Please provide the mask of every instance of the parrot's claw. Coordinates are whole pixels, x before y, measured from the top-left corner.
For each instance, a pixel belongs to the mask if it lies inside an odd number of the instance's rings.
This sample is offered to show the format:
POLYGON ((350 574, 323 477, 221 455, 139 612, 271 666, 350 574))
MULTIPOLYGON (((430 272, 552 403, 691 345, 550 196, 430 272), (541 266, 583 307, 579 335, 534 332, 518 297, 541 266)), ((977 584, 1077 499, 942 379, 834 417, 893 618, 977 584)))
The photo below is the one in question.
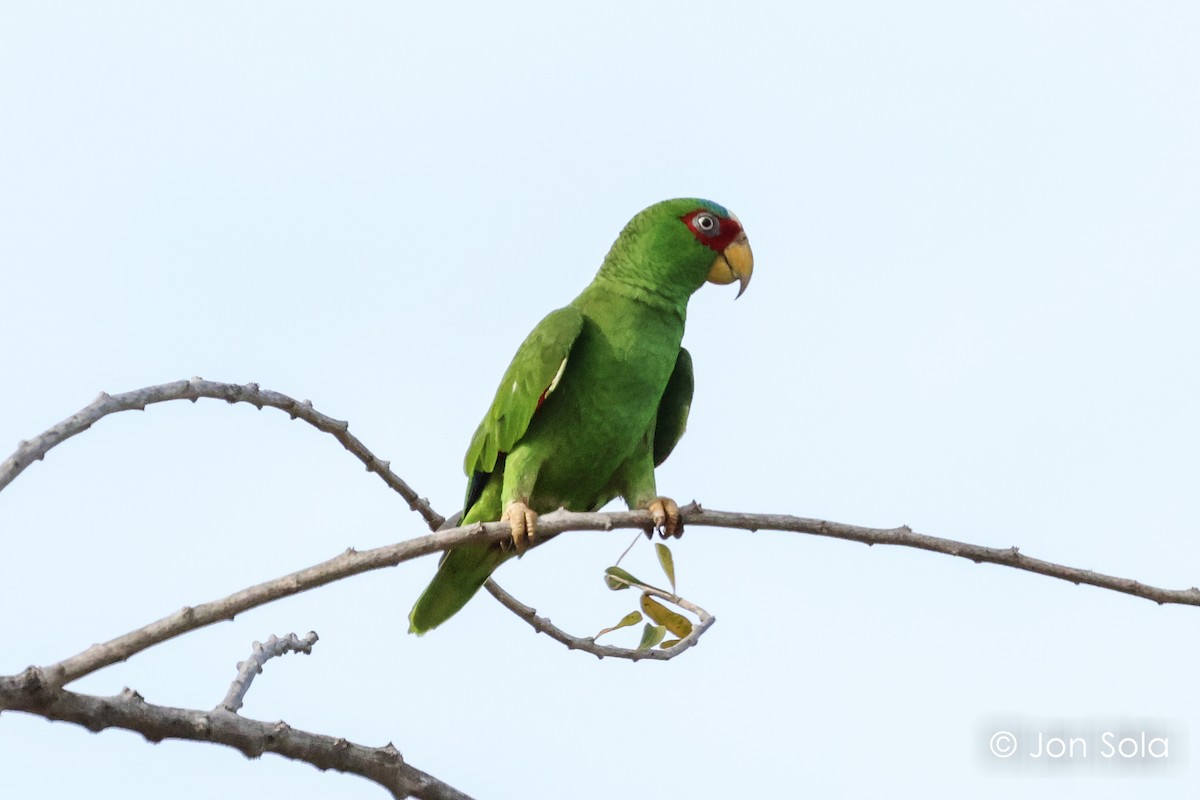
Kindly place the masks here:
POLYGON ((520 501, 516 501, 509 504, 503 518, 508 521, 511 527, 512 535, 511 541, 506 541, 501 544, 506 550, 510 547, 515 550, 518 556, 522 555, 536 540, 537 513, 530 509, 526 503, 520 501))
POLYGON ((671 537, 681 537, 683 532, 683 525, 678 506, 674 500, 666 497, 659 497, 650 503, 648 509, 652 516, 654 526, 653 530, 658 532, 663 539, 671 537))

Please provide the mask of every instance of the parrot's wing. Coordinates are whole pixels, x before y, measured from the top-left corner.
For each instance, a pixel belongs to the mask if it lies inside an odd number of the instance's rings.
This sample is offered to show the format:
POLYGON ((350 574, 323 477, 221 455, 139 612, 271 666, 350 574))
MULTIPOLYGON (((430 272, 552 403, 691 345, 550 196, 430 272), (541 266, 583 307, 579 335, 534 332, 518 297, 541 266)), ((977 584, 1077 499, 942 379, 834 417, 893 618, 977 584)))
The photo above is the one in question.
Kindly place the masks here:
POLYGON ((694 382, 691 357, 686 349, 681 348, 675 365, 659 405, 656 422, 654 439, 653 458, 655 467, 661 465, 671 453, 685 431, 694 389, 694 382))
POLYGON ((537 409, 555 388, 565 369, 571 348, 582 329, 583 317, 575 308, 568 306, 551 313, 538 324, 521 345, 504 375, 491 406, 474 434, 466 454, 464 466, 467 475, 471 477, 464 509, 469 509, 481 491, 488 475, 496 469, 497 461, 512 448, 525 433, 537 409))

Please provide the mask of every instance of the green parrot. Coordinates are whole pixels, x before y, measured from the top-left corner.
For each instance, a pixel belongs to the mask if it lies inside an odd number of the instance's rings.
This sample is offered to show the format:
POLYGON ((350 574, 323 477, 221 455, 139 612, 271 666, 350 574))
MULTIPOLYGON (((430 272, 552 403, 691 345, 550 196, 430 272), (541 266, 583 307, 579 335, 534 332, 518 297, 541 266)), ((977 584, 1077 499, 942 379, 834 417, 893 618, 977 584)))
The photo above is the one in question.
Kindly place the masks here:
POLYGON ((447 620, 465 605, 501 563, 524 552, 535 541, 537 515, 562 507, 574 511, 594 511, 620 495, 631 509, 647 509, 663 537, 683 532, 677 503, 657 494, 654 469, 667 458, 684 431, 693 392, 692 358, 681 346, 689 297, 707 281, 720 285, 740 281, 739 297, 750 281, 754 259, 739 219, 720 205, 699 198, 662 201, 638 213, 619 234, 591 284, 570 304, 545 316, 520 346, 467 450, 464 467, 469 479, 460 525, 501 519, 511 523, 512 542, 467 544, 446 552, 433 579, 410 611, 410 632, 424 634, 447 620))

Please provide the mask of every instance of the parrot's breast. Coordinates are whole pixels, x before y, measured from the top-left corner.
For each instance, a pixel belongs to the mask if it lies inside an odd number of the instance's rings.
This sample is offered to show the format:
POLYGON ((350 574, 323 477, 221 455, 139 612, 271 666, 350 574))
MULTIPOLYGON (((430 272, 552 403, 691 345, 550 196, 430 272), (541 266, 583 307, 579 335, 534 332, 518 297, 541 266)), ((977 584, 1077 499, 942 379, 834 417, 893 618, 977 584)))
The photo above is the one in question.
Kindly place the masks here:
POLYGON ((652 444, 658 407, 679 354, 683 331, 683 320, 631 301, 599 309, 584 308, 584 324, 553 394, 548 397, 518 446, 534 448, 541 462, 530 505, 541 514, 562 506, 572 510, 588 510, 616 497, 621 470, 633 455, 652 444))

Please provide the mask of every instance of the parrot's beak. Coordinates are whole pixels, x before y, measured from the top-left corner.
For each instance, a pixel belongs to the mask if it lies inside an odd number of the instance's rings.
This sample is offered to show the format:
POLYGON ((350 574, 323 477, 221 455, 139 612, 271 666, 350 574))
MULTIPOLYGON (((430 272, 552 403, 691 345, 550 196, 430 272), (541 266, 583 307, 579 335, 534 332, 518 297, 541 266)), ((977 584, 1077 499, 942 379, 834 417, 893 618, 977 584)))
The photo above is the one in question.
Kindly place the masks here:
POLYGON ((742 296, 750 281, 753 269, 753 256, 745 233, 741 232, 714 260, 707 276, 707 281, 719 285, 727 285, 737 280, 741 284, 737 297, 742 296))

